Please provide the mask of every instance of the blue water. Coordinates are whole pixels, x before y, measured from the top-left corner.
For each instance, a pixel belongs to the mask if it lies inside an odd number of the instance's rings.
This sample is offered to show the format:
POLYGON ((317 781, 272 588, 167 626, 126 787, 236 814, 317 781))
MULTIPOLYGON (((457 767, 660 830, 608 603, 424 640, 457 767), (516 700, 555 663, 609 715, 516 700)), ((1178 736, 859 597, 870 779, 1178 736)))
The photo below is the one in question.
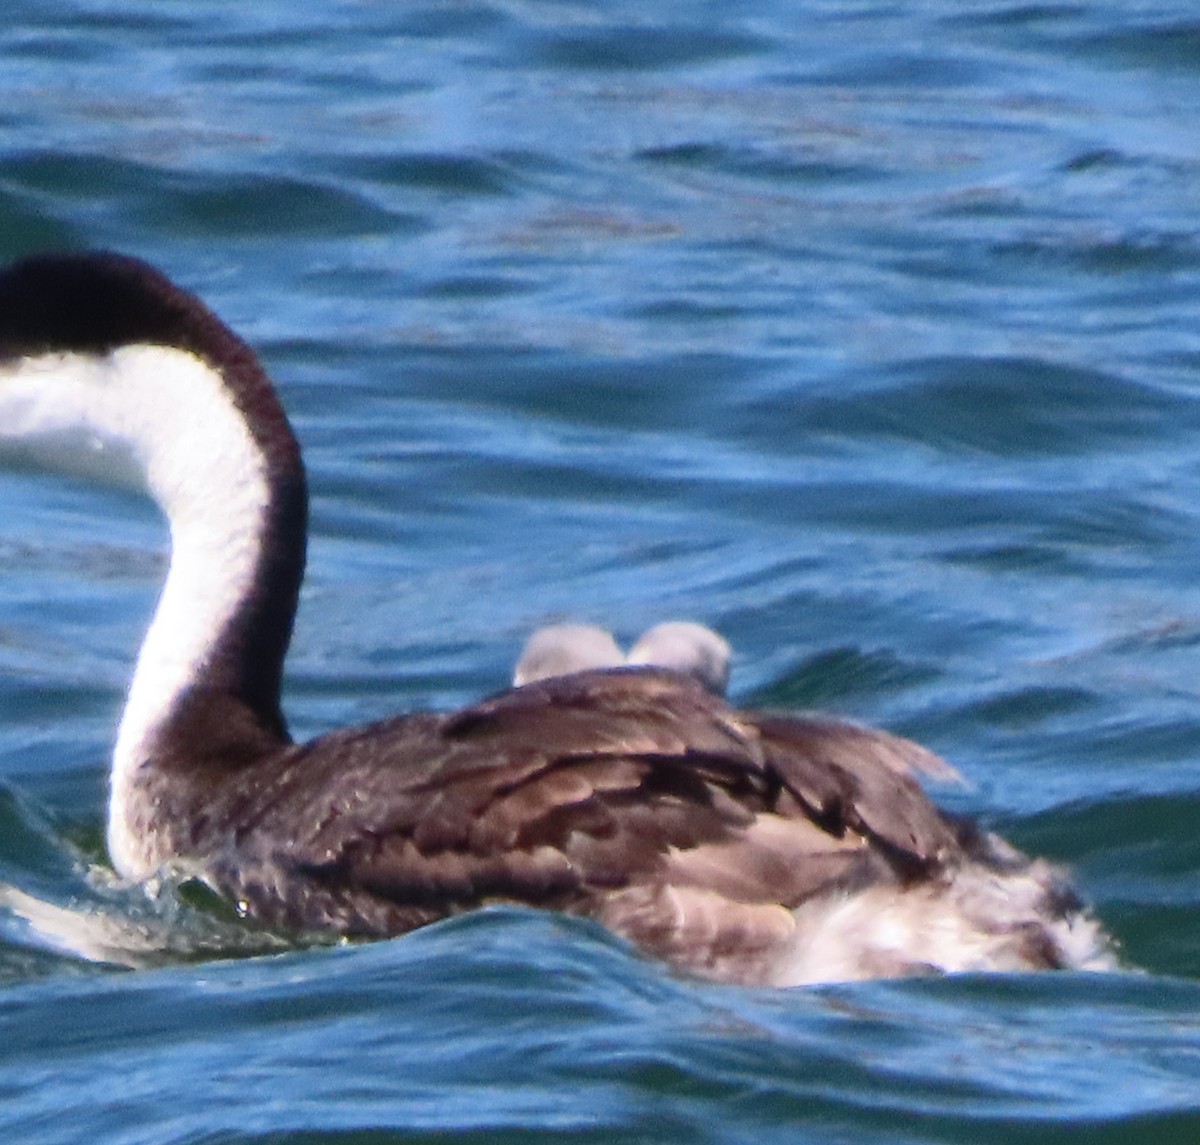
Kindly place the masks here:
POLYGON ((301 949, 242 927, 219 904, 113 886, 102 847, 106 762, 132 660, 164 570, 165 528, 134 495, 12 465, 0 469, 0 1129, 3 1141, 205 1145, 443 1141, 1196 1142, 1200 1130, 1200 21, 1189 3, 815 2, 325 4, 9 0, 0 39, 0 257, 57 246, 112 246, 149 259, 200 294, 257 347, 276 379, 306 450, 313 492, 312 556, 285 692, 296 734, 413 708, 455 706, 501 687, 528 632, 563 617, 605 623, 624 639, 673 616, 714 624, 736 648, 732 694, 745 703, 830 710, 914 736, 951 758, 968 782, 934 794, 1062 864, 1120 941, 1130 972, 873 983, 777 993, 705 986, 676 977, 587 925, 522 911, 490 911, 377 946, 301 949))

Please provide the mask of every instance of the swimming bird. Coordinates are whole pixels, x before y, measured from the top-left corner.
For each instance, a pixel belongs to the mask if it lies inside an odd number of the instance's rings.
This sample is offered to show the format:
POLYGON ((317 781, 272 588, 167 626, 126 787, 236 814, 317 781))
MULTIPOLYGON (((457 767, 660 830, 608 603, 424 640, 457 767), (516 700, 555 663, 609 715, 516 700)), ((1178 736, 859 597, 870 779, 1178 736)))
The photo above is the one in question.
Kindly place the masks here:
POLYGON ((293 743, 281 707, 282 674, 305 563, 307 495, 300 450, 275 390, 254 352, 197 298, 142 261, 109 252, 35 256, 0 271, 0 448, 81 452, 93 468, 138 475, 169 521, 171 552, 165 581, 133 670, 112 753, 107 842, 114 870, 130 881, 167 874, 200 879, 269 928, 379 939, 492 903, 518 903, 593 918, 640 949, 688 972, 716 980, 777 985, 919 972, 1112 965, 1107 939, 1053 867, 1018 853, 994 835, 938 811, 917 782, 918 772, 945 774, 949 766, 915 742, 834 719, 737 711, 690 676, 649 667, 577 672, 508 690, 456 712, 409 714, 293 743))
POLYGON ((687 621, 669 621, 653 626, 640 636, 627 655, 623 653, 612 634, 599 626, 576 623, 564 623, 540 627, 528 639, 514 669, 513 684, 518 686, 548 677, 586 670, 631 665, 655 666, 691 675, 716 694, 724 695, 728 684, 732 651, 727 641, 707 626, 687 621))

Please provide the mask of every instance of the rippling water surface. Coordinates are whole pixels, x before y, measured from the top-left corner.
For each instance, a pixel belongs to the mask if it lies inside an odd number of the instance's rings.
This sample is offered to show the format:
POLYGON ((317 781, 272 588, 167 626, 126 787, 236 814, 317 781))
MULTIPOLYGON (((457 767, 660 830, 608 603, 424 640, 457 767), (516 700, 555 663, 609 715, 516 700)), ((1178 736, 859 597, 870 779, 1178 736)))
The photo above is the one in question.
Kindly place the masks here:
POLYGON ((113 246, 150 259, 206 298, 262 352, 306 447, 315 503, 310 565, 285 698, 297 734, 403 710, 456 705, 502 686, 530 629, 566 617, 604 623, 625 638, 669 616, 705 620, 733 641, 737 699, 789 708, 822 707, 915 736, 954 760, 968 782, 936 796, 1075 870, 1076 881, 1122 944, 1129 974, 941 979, 770 993, 696 985, 639 958, 591 926, 523 911, 488 911, 375 947, 296 949, 240 926, 219 904, 116 887, 102 849, 106 762, 133 656, 164 570, 165 530, 136 496, 9 464, 0 471, 0 1118, 5 1141, 139 1143, 518 1141, 1194 1142, 1200 1138, 1200 81, 1200 23, 1189 3, 557 3, 331 4, 10 0, 0 38, 0 257, 60 246, 113 246))

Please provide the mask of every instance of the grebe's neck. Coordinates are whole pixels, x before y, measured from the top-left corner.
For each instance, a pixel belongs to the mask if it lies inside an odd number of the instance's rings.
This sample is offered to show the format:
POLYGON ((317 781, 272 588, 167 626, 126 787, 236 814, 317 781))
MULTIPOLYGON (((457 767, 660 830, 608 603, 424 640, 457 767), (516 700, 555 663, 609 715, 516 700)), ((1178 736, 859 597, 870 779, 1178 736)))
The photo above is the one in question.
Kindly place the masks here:
POLYGON ((86 468, 138 474, 169 521, 171 551, 168 575, 137 660, 114 750, 108 833, 111 858, 122 875, 144 878, 160 864, 161 841, 156 841, 154 775, 164 770, 213 765, 225 770, 251 764, 266 750, 288 742, 280 701, 282 668, 294 617, 305 560, 306 490, 299 450, 281 408, 254 356, 193 298, 179 291, 165 300, 174 310, 148 333, 165 341, 28 347, 19 338, 6 341, 0 315, 0 443, 36 451, 83 453, 86 468))
POLYGON ((162 592, 140 651, 115 743, 108 829, 110 853, 118 871, 143 877, 155 864, 145 831, 129 832, 138 778, 172 750, 172 739, 189 736, 187 713, 202 698, 211 717, 228 719, 235 704, 267 736, 284 741, 287 735, 280 707, 281 675, 304 562, 303 486, 298 505, 281 504, 266 454, 208 365, 187 352, 157 347, 128 347, 112 353, 109 366, 127 391, 120 401, 134 411, 127 423, 139 443, 149 490, 166 515, 170 530, 170 564, 162 592))

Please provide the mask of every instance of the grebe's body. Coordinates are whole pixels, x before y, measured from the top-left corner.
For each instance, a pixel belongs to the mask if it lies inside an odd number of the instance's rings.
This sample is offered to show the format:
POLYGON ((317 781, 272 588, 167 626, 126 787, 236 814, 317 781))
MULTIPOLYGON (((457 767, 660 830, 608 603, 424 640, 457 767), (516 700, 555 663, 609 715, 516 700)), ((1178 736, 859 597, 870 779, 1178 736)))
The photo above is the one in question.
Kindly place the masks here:
POLYGON ((170 522, 172 560, 139 656, 114 748, 108 838, 113 865, 130 880, 172 869, 202 877, 254 919, 296 930, 385 937, 491 902, 518 902, 590 916, 652 953, 708 978, 779 985, 933 969, 972 970, 1111 965, 1103 936, 1050 867, 1019 855, 995 838, 940 814, 917 785, 914 772, 947 769, 935 756, 898 737, 825 719, 787 718, 737 711, 686 674, 653 668, 588 671, 528 684, 451 715, 420 714, 337 732, 300 745, 290 742, 280 707, 281 675, 305 561, 306 491, 299 449, 270 383, 250 349, 194 298, 136 259, 98 254, 30 259, 0 273, 0 444, 74 443, 139 473, 170 522))

